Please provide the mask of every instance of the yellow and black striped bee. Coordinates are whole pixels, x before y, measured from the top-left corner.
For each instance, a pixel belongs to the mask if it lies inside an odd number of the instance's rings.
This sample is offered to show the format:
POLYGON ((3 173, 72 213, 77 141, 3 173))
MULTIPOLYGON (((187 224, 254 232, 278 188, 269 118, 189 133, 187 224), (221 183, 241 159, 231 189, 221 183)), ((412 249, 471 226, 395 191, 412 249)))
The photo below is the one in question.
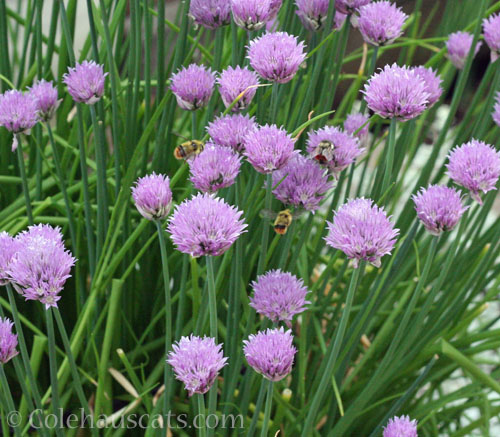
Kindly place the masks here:
POLYGON ((198 155, 203 151, 204 147, 204 143, 199 140, 189 140, 184 142, 175 148, 174 153, 174 157, 179 160, 183 159, 184 160, 188 160, 198 155))
POLYGON ((292 223, 293 219, 299 217, 303 214, 303 211, 299 211, 293 212, 289 209, 285 209, 277 213, 272 211, 266 210, 262 211, 262 215, 267 218, 274 219, 273 226, 276 233, 280 235, 284 235, 287 233, 288 229, 292 223))
POLYGON ((332 160, 333 159, 334 145, 331 141, 323 140, 318 145, 312 153, 313 158, 319 162, 319 163, 323 164, 332 160))

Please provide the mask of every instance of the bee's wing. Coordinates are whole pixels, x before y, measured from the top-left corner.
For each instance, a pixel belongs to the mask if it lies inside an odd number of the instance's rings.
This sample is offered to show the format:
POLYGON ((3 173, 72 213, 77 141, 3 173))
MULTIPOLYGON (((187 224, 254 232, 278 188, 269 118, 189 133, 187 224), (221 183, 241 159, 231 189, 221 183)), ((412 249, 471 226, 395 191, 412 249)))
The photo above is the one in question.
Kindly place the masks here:
POLYGON ((269 219, 274 219, 277 217, 277 213, 271 210, 266 209, 262 209, 260 213, 261 217, 269 219))
POLYGON ((300 210, 296 210, 292 212, 292 216, 294 219, 299 218, 304 215, 306 211, 302 209, 300 210))

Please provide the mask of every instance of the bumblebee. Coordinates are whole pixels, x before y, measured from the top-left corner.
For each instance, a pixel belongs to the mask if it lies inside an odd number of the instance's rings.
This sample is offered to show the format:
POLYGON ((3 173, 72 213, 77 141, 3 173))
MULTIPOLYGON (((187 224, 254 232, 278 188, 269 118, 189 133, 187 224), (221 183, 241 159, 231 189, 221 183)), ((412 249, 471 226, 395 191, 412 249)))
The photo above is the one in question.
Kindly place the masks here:
POLYGON ((326 140, 322 140, 315 149, 312 154, 315 160, 316 160, 323 164, 333 159, 334 145, 332 142, 326 140))
POLYGON ((275 232, 280 235, 284 235, 287 233, 288 229, 292 223, 293 219, 298 217, 302 215, 302 211, 292 213, 289 209, 285 209, 277 213, 267 210, 263 211, 263 216, 267 218, 274 219, 273 227, 275 232))
POLYGON ((204 147, 204 142, 197 140, 188 140, 179 145, 174 151, 174 157, 179 160, 183 159, 188 160, 198 155, 203 151, 204 147))

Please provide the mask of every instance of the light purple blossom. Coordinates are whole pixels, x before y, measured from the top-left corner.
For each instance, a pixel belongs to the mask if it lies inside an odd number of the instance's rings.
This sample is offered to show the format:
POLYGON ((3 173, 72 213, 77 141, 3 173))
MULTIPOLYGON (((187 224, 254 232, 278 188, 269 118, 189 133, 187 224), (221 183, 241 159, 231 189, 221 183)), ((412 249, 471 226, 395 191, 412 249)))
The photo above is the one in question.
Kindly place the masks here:
POLYGON ((207 143, 203 151, 193 160, 189 164, 191 175, 190 179, 195 188, 203 192, 214 193, 223 188, 233 185, 239 173, 241 164, 241 157, 230 148, 211 143, 207 143))
POLYGON ((452 231, 467 208, 463 206, 461 193, 451 187, 435 185, 430 185, 427 189, 422 188, 420 192, 412 196, 417 214, 417 216, 429 232, 434 235, 439 235, 444 231, 452 231))
POLYGON ((70 275, 70 271, 76 260, 64 246, 61 233, 58 227, 54 228, 49 225, 41 225, 30 226, 27 231, 18 234, 16 238, 19 248, 9 265, 7 272, 9 279, 20 294, 27 300, 37 300, 44 304, 46 309, 52 306, 57 308, 57 303, 60 298, 59 294, 70 275))
POLYGON ((30 89, 29 93, 35 101, 39 115, 42 120, 47 121, 51 119, 55 113, 61 101, 58 97, 57 89, 52 82, 48 82, 43 79, 34 84, 30 89))
POLYGON ((254 293, 250 300, 250 305, 255 309, 257 313, 262 314, 275 323, 283 321, 289 325, 294 315, 299 314, 306 310, 306 305, 311 303, 305 299, 308 291, 304 285, 303 280, 298 278, 290 273, 281 271, 282 270, 272 270, 258 277, 256 281, 252 282, 252 286, 254 293))
POLYGON ((228 204, 223 200, 210 195, 201 193, 177 206, 171 218, 167 229, 178 250, 194 257, 209 255, 216 256, 223 254, 245 230, 247 226, 241 218, 242 212, 235 207, 228 204))
POLYGON ((496 185, 500 176, 500 152, 496 151, 494 147, 481 141, 473 139, 471 141, 453 149, 448 155, 449 163, 447 164, 448 174, 453 181, 469 190, 472 198, 482 205, 482 201, 480 195, 496 189, 496 185))
POLYGON ((283 167, 272 174, 273 186, 277 186, 272 192, 281 203, 310 211, 314 211, 318 209, 327 191, 332 187, 332 183, 328 179, 328 173, 316 162, 296 152, 283 167))
POLYGON ((334 19, 334 29, 339 30, 343 27, 344 23, 348 16, 348 15, 342 13, 338 11, 336 11, 334 19))
POLYGON ((2 365, 5 364, 18 354, 17 348, 18 344, 18 340, 17 335, 12 332, 13 324, 10 319, 0 317, 0 362, 2 365))
MULTIPOLYGON (((467 32, 460 31, 450 34, 446 43, 448 53, 447 57, 457 69, 463 69, 474 38, 472 34, 467 32)), ((477 54, 480 48, 482 43, 478 42, 475 49, 473 57, 477 54)))
POLYGON ((400 417, 395 416, 388 421, 387 425, 384 429, 383 433, 383 437, 417 437, 417 420, 410 420, 410 417, 404 415, 400 417))
POLYGON ((430 95, 424 80, 415 70, 405 66, 401 67, 394 63, 392 66, 386 65, 383 70, 373 75, 365 86, 364 93, 368 107, 383 118, 397 118, 402 121, 406 121, 416 117, 422 113, 427 107, 430 95))
POLYGON ((359 139, 349 134, 334 126, 326 126, 314 132, 309 133, 307 143, 307 151, 313 159, 317 160, 318 162, 327 166, 335 178, 357 158, 364 150, 360 145, 359 139))
POLYGON ((268 330, 259 332, 255 335, 250 335, 248 339, 243 341, 245 357, 248 363, 254 370, 265 378, 272 381, 278 381, 286 377, 291 371, 293 365, 296 349, 293 345, 293 337, 290 330, 284 331, 283 327, 268 330))
POLYGON ((305 47, 303 42, 298 42, 296 37, 285 32, 276 32, 272 33, 266 33, 250 42, 248 50, 248 58, 253 69, 264 79, 272 82, 283 83, 289 82, 296 74, 300 66, 306 59, 305 47))
POLYGON ((354 260, 354 266, 358 268, 359 260, 368 261, 376 267, 381 266, 381 259, 385 254, 390 254, 394 246, 399 230, 395 228, 383 209, 374 204, 372 199, 358 198, 349 201, 340 207, 335 214, 332 222, 327 222, 329 233, 325 239, 329 246, 343 251, 349 258, 354 260))
POLYGON ((172 75, 170 88, 176 97, 178 105, 183 109, 192 111, 203 107, 207 105, 214 91, 215 79, 214 73, 207 67, 200 65, 192 64, 187 67, 184 67, 176 73, 172 75))
POLYGON ((8 130, 14 134, 12 146, 12 151, 16 150, 18 145, 17 136, 19 133, 29 134, 32 127, 39 121, 39 117, 37 105, 35 101, 29 93, 23 93, 17 90, 9 90, 0 96, 0 126, 4 126, 8 130))
POLYGON ((500 55, 500 14, 494 14, 489 17, 483 20, 483 28, 484 38, 487 44, 491 51, 491 58, 492 62, 496 61, 500 55))
POLYGON ((189 15, 195 22, 197 24, 210 29, 214 29, 229 24, 231 19, 231 4, 230 0, 191 0, 190 4, 189 15))
POLYGON ((93 61, 84 61, 80 64, 76 64, 74 68, 68 68, 68 72, 63 77, 63 81, 67 86, 69 94, 71 95, 74 101, 91 105, 94 104, 102 98, 104 91, 105 78, 108 73, 104 73, 102 65, 97 64, 93 61))
POLYGON ((367 140, 369 136, 369 123, 367 123, 369 119, 368 115, 364 114, 358 112, 349 114, 344 122, 344 128, 345 132, 359 139, 361 144, 366 144, 367 140))
POLYGON ((277 15, 282 4, 282 0, 231 0, 231 8, 234 21, 238 26, 250 31, 255 31, 261 29, 268 22, 274 19, 277 15))
POLYGON ((141 215, 148 220, 161 220, 167 217, 171 209, 172 203, 172 194, 170 186, 170 181, 168 177, 162 174, 158 174, 154 173, 138 179, 132 189, 132 194, 136 207, 141 215))
POLYGON ((221 97, 226 108, 228 108, 234 100, 244 93, 243 95, 233 107, 231 111, 238 112, 243 110, 248 107, 255 95, 259 81, 257 74, 246 67, 242 67, 238 66, 234 68, 230 66, 225 70, 223 70, 217 80, 221 97))
POLYGON ((358 26, 364 40, 368 43, 377 46, 381 46, 391 44, 399 37, 403 34, 403 26, 408 17, 401 9, 389 1, 377 1, 361 7, 359 11, 358 26))
POLYGON ((317 31, 321 29, 328 13, 329 5, 329 0, 295 0, 298 11, 296 12, 305 28, 312 31, 317 31))
POLYGON ((5 285, 9 282, 9 280, 7 272, 10 264, 13 258, 19 249, 18 241, 6 232, 3 230, 0 234, 0 286, 5 285))
POLYGON ((371 2, 371 0, 335 0, 335 6, 337 11, 343 14, 350 15, 357 11, 361 7, 371 2))
POLYGON ((267 125, 267 124, 248 133, 245 137, 245 149, 244 154, 255 169, 262 174, 270 173, 283 167, 288 161, 293 154, 295 141, 283 128, 279 128, 275 125, 267 125))
POLYGON ((246 135, 257 128, 257 124, 252 116, 251 118, 247 115, 235 114, 237 115, 228 115, 217 118, 212 122, 210 122, 207 129, 208 133, 214 142, 219 145, 232 148, 235 152, 243 152, 245 147, 244 140, 246 135))
POLYGON ((492 117, 495 123, 499 126, 500 126, 500 93, 499 91, 496 95, 495 100, 494 111, 493 109, 492 117))
POLYGON ((227 358, 223 357, 222 344, 216 344, 214 338, 208 337, 199 337, 192 334, 188 337, 182 337, 177 343, 173 345, 173 350, 168 355, 167 363, 172 366, 177 379, 184 383, 185 387, 190 397, 194 394, 204 394, 209 391, 216 379, 220 371, 227 363, 227 358))
POLYGON ((441 86, 442 80, 440 76, 431 68, 427 68, 423 66, 417 66, 412 69, 424 80, 425 84, 425 91, 429 94, 427 107, 429 108, 433 106, 439 99, 443 93, 443 89, 441 86))

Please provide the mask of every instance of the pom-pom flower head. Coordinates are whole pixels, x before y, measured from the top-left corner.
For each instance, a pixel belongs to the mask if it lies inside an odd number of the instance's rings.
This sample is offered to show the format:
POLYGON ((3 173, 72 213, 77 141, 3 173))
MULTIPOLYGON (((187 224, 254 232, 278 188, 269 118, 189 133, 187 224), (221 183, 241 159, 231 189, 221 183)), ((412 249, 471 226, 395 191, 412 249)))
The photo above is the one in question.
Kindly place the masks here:
POLYGON ((389 1, 378 1, 361 7, 359 11, 358 26, 364 40, 368 43, 377 46, 381 46, 390 44, 403 34, 402 28, 405 22, 408 17, 401 9, 389 1))
POLYGON ((132 195, 136 206, 140 214, 145 218, 149 220, 161 220, 167 217, 171 209, 172 203, 172 193, 170 187, 170 181, 167 175, 157 174, 153 173, 137 180, 135 185, 132 189, 132 195))
POLYGON ((230 66, 226 70, 222 71, 217 80, 219 87, 219 91, 224 104, 227 108, 243 93, 241 97, 233 107, 231 111, 236 112, 241 111, 247 108, 256 94, 256 88, 255 86, 259 84, 259 80, 257 74, 246 67, 242 67, 238 66, 234 68, 230 66))
POLYGON ((209 391, 218 375, 220 370, 227 364, 227 358, 223 357, 222 344, 216 345, 214 338, 208 337, 199 337, 192 335, 189 337, 182 337, 177 343, 173 345, 173 350, 168 355, 167 363, 172 366, 177 379, 184 383, 185 387, 190 397, 194 394, 203 394, 209 391))
POLYGON ((384 210, 373 203, 371 199, 360 198, 347 201, 335 214, 332 222, 327 222, 329 233, 325 239, 329 246, 343 251, 349 258, 354 260, 354 266, 357 268, 360 260, 368 261, 376 267, 381 266, 381 259, 385 254, 390 254, 394 246, 399 230, 395 229, 384 210))
POLYGON ((369 123, 367 123, 369 119, 367 115, 360 113, 350 113, 346 118, 344 124, 344 128, 345 132, 353 136, 357 137, 361 140, 368 136, 369 128, 369 123))
POLYGON ((371 0, 335 0, 335 6, 337 11, 343 14, 350 15, 357 11, 361 7, 371 2, 371 0))
POLYGON ((438 101, 442 94, 443 90, 441 86, 442 80, 440 76, 430 68, 427 68, 423 66, 413 67, 413 71, 419 75, 423 79, 425 83, 425 91, 429 94, 428 101, 428 109, 432 106, 438 101))
POLYGON ((451 151, 448 157, 449 163, 447 164, 448 174, 453 181, 469 190, 472 198, 482 205, 482 201, 480 195, 489 191, 494 190, 500 176, 500 152, 497 152, 494 147, 483 142, 474 139, 469 142, 457 147, 451 151))
POLYGON ((250 31, 255 31, 261 29, 268 22, 274 20, 282 4, 282 0, 231 0, 231 9, 234 21, 238 26, 250 31))
POLYGON ((17 252, 19 248, 18 241, 6 232, 2 231, 0 234, 0 286, 5 285, 9 282, 9 278, 7 273, 11 262, 13 258, 17 252))
POLYGON ((63 81, 67 86, 68 91, 75 102, 88 104, 90 105, 94 104, 102 98, 104 91, 105 78, 108 74, 103 72, 103 66, 97 64, 93 61, 84 61, 80 64, 76 64, 74 68, 68 68, 68 72, 63 77, 63 81))
POLYGON ((190 5, 189 14, 196 24, 203 26, 210 29, 215 29, 230 23, 231 15, 231 5, 230 0, 191 0, 190 5))
POLYGON ((267 33, 251 41, 248 50, 248 57, 251 65, 263 79, 273 82, 282 83, 289 82, 295 75, 307 56, 304 50, 305 47, 303 42, 298 42, 296 37, 284 32, 276 32, 272 33, 267 33))
POLYGON ((18 342, 17 335, 12 332, 13 323, 7 318, 0 317, 0 363, 3 365, 9 361, 18 354, 17 348, 18 342))
POLYGON ((34 84, 30 89, 29 93, 34 100, 35 100, 39 116, 42 120, 47 121, 51 119, 55 113, 61 101, 58 97, 57 89, 53 84, 42 79, 34 84))
POLYGON ((396 417, 389 419, 387 425, 384 429, 383 433, 383 437, 417 437, 417 420, 410 420, 409 416, 404 416, 396 417))
POLYGON ((12 146, 12 151, 16 150, 18 145, 17 136, 19 133, 29 134, 31 129, 39 120, 38 108, 36 102, 29 93, 23 93, 17 90, 9 90, 0 96, 0 126, 4 126, 8 130, 14 134, 12 146))
POLYGON ((272 183, 275 188, 272 193, 284 204, 311 211, 317 210, 327 191, 332 187, 332 183, 328 179, 328 172, 316 162, 297 153, 292 156, 284 167, 272 174, 273 179, 272 183))
POLYGON ((179 71, 172 75, 170 88, 176 97, 178 105, 183 109, 192 111, 203 107, 207 105, 214 91, 215 80, 215 76, 210 69, 195 64, 191 64, 187 68, 183 68, 179 71))
POLYGON ((190 162, 191 181, 195 188, 203 192, 214 193, 220 189, 230 186, 234 183, 239 172, 241 163, 241 157, 227 147, 217 145, 212 143, 208 143, 200 154, 195 159, 190 162))
POLYGON ((261 173, 270 173, 283 167, 288 161, 293 154, 294 146, 294 141, 291 137, 285 130, 274 125, 269 126, 268 124, 252 131, 245 136, 245 149, 244 154, 255 169, 261 173))
POLYGON ((262 314, 275 323, 283 321, 289 325, 294 315, 298 314, 304 311, 310 302, 305 299, 308 291, 304 285, 302 280, 287 272, 283 272, 279 270, 272 270, 263 275, 259 276, 256 281, 251 284, 255 294, 250 299, 250 305, 255 309, 257 313, 262 314))
POLYGON ((70 271, 76 260, 69 251, 65 249, 62 239, 62 235, 59 228, 54 228, 49 225, 38 225, 29 227, 27 231, 20 233, 16 238, 19 248, 16 254, 10 263, 7 273, 16 290, 27 300, 37 300, 44 304, 46 309, 52 306, 57 308, 57 303, 60 298, 59 294, 70 275, 70 271))
POLYGON ((248 363, 254 370, 265 378, 272 381, 278 381, 286 377, 291 371, 293 365, 296 349, 293 345, 293 337, 290 330, 286 331, 282 327, 278 329, 268 329, 265 331, 261 331, 255 335, 250 335, 248 340, 244 340, 244 351, 245 357, 248 363))
POLYGON ((298 10, 296 12, 305 28, 312 31, 317 31, 321 29, 328 13, 329 4, 329 0, 296 0, 295 2, 298 10))
POLYGON ((500 92, 496 94, 496 101, 494 107, 494 109, 492 115, 493 120, 499 127, 500 125, 500 92))
POLYGON ((453 230, 467 208, 463 206, 461 195, 457 190, 446 186, 431 185, 426 189, 422 188, 420 192, 413 196, 417 216, 429 232, 434 235, 439 235, 443 232, 453 230))
POLYGON ((235 152, 243 152, 245 147, 245 136, 250 132, 257 129, 257 123, 255 122, 253 117, 251 118, 247 115, 235 114, 237 115, 228 115, 217 118, 212 122, 210 122, 207 131, 214 142, 219 145, 232 148, 235 152))
POLYGON ((427 107, 430 98, 424 79, 414 70, 407 67, 403 67, 393 64, 392 66, 386 65, 383 70, 373 75, 365 86, 364 93, 368 107, 383 118, 396 118, 402 121, 406 121, 416 117, 422 113, 427 107))
MULTIPOLYGON (((472 34, 465 32, 460 31, 450 34, 446 43, 448 53, 447 57, 457 69, 463 69, 465 65, 466 59, 469 53, 474 38, 472 34)), ((481 46, 481 42, 478 42, 475 48, 473 56, 477 54, 481 46)))
POLYGON ((241 218, 242 212, 224 202, 222 199, 213 197, 207 194, 199 194, 177 206, 171 218, 167 229, 178 250, 194 257, 209 255, 216 256, 223 254, 245 230, 246 226, 241 218))
POLYGON ((484 38, 487 44, 491 51, 491 58, 492 62, 496 61, 500 55, 500 14, 495 14, 483 20, 483 24, 484 38))
POLYGON ((360 146, 358 138, 344 132, 339 128, 331 126, 327 126, 309 134, 307 142, 307 151, 313 159, 327 166, 335 178, 357 158, 364 150, 360 146))

